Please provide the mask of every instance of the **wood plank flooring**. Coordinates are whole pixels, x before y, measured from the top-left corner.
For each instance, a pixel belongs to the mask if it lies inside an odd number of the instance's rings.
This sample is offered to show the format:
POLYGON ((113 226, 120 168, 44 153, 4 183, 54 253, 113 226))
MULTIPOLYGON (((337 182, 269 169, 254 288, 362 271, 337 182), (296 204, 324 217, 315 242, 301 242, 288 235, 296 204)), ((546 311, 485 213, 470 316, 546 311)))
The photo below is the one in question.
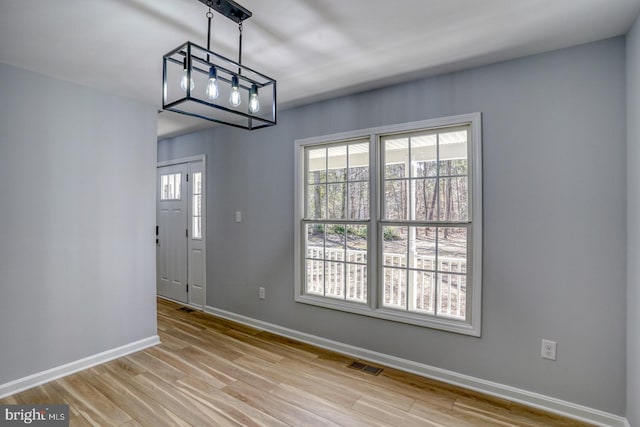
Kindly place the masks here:
POLYGON ((129 426, 366 426, 452 426, 459 427, 479 426, 566 427, 586 424, 386 367, 377 377, 348 367, 352 358, 202 313, 181 311, 179 305, 158 299, 158 328, 162 344, 3 399, 0 403, 42 404, 65 403, 70 405, 70 425, 129 426))

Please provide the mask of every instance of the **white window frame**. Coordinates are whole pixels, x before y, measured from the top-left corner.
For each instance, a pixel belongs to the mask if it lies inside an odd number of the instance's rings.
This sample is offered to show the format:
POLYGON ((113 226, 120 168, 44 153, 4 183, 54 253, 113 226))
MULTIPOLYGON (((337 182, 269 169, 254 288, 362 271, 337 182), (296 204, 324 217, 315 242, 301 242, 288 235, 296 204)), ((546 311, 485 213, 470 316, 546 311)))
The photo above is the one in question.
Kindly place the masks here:
POLYGON ((295 140, 294 215, 294 238, 295 301, 322 307, 473 336, 481 336, 482 253, 482 167, 481 112, 366 129, 324 136, 295 140), (419 313, 383 308, 379 302, 381 289, 382 267, 378 262, 382 248, 382 228, 385 222, 381 218, 382 183, 381 168, 382 155, 380 144, 380 137, 388 134, 409 132, 463 125, 470 125, 470 136, 468 143, 469 207, 469 220, 471 232, 468 236, 467 266, 469 273, 467 277, 467 305, 466 319, 463 321, 419 313), (305 293, 305 274, 304 261, 305 233, 302 232, 305 208, 305 148, 313 146, 353 140, 356 139, 369 139, 369 173, 370 203, 368 226, 368 254, 367 273, 368 303, 353 302, 305 293))

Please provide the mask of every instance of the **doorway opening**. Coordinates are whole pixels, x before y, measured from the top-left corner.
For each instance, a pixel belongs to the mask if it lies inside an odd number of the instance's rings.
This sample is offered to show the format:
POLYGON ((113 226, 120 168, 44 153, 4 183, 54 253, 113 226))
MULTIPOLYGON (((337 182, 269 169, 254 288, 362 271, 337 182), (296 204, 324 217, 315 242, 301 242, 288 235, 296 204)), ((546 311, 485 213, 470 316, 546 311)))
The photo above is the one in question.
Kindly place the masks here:
POLYGON ((157 207, 156 216, 157 292, 158 296, 204 310, 206 301, 206 170, 205 155, 162 162, 157 164, 157 207))

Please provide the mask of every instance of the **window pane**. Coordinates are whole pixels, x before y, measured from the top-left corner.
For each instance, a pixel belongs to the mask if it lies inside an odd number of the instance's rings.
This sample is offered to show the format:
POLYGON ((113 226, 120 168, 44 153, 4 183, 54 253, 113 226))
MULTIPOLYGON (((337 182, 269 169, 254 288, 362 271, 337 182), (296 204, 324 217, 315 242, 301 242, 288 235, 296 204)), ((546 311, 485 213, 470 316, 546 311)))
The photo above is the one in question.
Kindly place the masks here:
POLYGON ((433 314, 435 305, 436 274, 431 272, 419 271, 409 271, 410 283, 410 291, 409 310, 433 314))
POLYGON ((338 184, 329 184, 326 186, 327 190, 327 197, 328 201, 327 212, 327 218, 332 219, 345 219, 345 211, 346 195, 345 193, 346 187, 344 183, 338 184))
POLYGON ((439 216, 441 221, 467 221, 468 217, 468 190, 467 177, 461 177, 459 178, 441 178, 439 181, 439 216))
POLYGON ((193 173, 193 193, 196 194, 201 194, 202 192, 202 173, 200 172, 197 172, 193 173))
POLYGON ((385 226, 383 229, 383 265, 390 266, 404 267, 408 264, 406 262, 407 250, 407 227, 401 227, 385 226))
POLYGON ((327 170, 323 169, 321 170, 317 170, 308 172, 307 177, 308 175, 308 183, 311 184, 318 184, 326 182, 326 171, 327 170))
POLYGON ((175 174, 171 174, 169 175, 168 176, 168 199, 175 199, 175 174))
POLYGON ((306 257, 309 258, 320 259, 324 259, 324 224, 306 224, 306 257))
POLYGON ((329 182, 342 182, 346 181, 347 153, 347 145, 343 146, 335 146, 328 148, 328 165, 327 178, 329 182))
POLYGON ((409 142, 408 138, 402 138, 398 139, 384 139, 385 161, 385 178, 389 179, 400 178, 408 178, 407 166, 409 163, 409 155, 408 150, 409 142))
POLYGON ((192 220, 192 238, 195 239, 201 239, 202 237, 202 218, 200 217, 193 217, 192 220))
POLYGON ((173 195, 172 199, 179 200, 181 199, 181 173, 178 173, 174 174, 174 186, 173 195))
POLYGON ((454 274, 438 273, 438 306, 440 315, 462 319, 466 318, 466 277, 463 275, 454 274))
POLYGON ((367 264, 367 225, 349 225, 347 228, 347 262, 356 263, 367 264))
POLYGON ((439 134, 439 175, 443 176, 462 175, 467 174, 467 130, 458 131, 443 133, 439 134))
POLYGON ((348 145, 349 167, 348 177, 349 181, 369 181, 369 143, 354 144, 348 145))
POLYGON ((325 225, 326 234, 325 245, 325 251, 326 259, 328 260, 344 262, 346 260, 345 253, 345 236, 346 228, 344 224, 334 224, 332 225, 325 225))
POLYGON ((467 261, 467 229, 462 227, 443 227, 438 229, 438 314, 444 316, 462 319, 466 318, 466 283, 467 261))
POLYGON ((348 183, 348 219, 369 219, 369 183, 367 182, 348 183))
POLYGON ((435 271, 436 269, 436 239, 437 227, 415 227, 416 242, 415 245, 415 254, 416 260, 414 265, 417 269, 435 271))
POLYGON ((307 178, 309 183, 321 183, 326 181, 326 148, 319 148, 315 149, 306 149, 307 161, 307 178))
POLYGON ((173 174, 169 174, 161 175, 160 183, 161 187, 161 191, 160 200, 180 200, 181 196, 180 194, 181 182, 181 173, 175 173, 173 174))
POLYGON ((326 218, 326 187, 323 183, 319 185, 311 185, 307 186, 306 199, 307 203, 306 210, 306 218, 313 219, 322 219, 326 218))
POLYGON ((367 266, 360 264, 346 264, 347 272, 346 280, 347 279, 346 299, 352 301, 363 302, 363 303, 367 301, 367 266))
POLYGON ((384 207, 385 219, 392 220, 403 220, 407 219, 408 210, 407 207, 407 192, 408 180, 401 180, 399 181, 386 181, 385 186, 384 207))
POLYGON ((438 230, 438 270, 445 272, 467 273, 467 232, 466 228, 458 227, 443 227, 438 230))
POLYGON ((316 260, 305 260, 306 270, 306 292, 309 293, 319 295, 324 295, 324 261, 316 260))
POLYGON ((440 162, 440 172, 442 177, 467 175, 468 171, 467 160, 465 159, 457 159, 455 160, 445 160, 440 162))
POLYGON ((192 215, 195 216, 201 216, 201 200, 202 196, 200 195, 194 195, 192 198, 192 205, 193 203, 192 211, 192 215))
POLYGON ((384 268, 383 306, 388 307, 406 309, 406 280, 407 270, 403 269, 388 268, 384 268))
POLYGON ((438 180, 434 178, 432 179, 421 179, 412 181, 415 186, 415 219, 420 220, 435 221, 438 217, 437 213, 438 199, 438 195, 437 188, 438 180))
POLYGON ((167 200, 169 197, 168 190, 169 192, 168 183, 168 176, 166 175, 161 175, 161 200, 167 200))
POLYGON ((345 264, 340 262, 325 262, 325 275, 326 279, 325 288, 325 296, 335 298, 344 299, 344 277, 345 269, 344 271, 345 264))
POLYGON ((437 136, 433 134, 431 135, 415 136, 411 138, 411 149, 412 173, 412 177, 433 177, 437 176, 437 136))

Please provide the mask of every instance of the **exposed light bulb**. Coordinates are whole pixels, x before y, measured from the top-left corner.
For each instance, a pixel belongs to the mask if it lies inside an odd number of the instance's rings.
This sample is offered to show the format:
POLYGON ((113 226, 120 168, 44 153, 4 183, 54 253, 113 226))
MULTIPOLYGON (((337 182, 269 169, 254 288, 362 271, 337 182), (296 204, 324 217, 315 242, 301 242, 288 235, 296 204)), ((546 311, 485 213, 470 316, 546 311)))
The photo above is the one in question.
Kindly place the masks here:
POLYGON ((193 90, 195 85, 194 82, 193 78, 189 79, 188 74, 187 65, 187 61, 185 57, 184 62, 184 68, 180 84, 182 91, 186 92, 187 88, 187 83, 189 80, 189 84, 190 90, 193 90))
POLYGON ((252 84, 250 91, 249 106, 249 111, 254 114, 258 112, 260 108, 260 105, 258 95, 258 89, 256 85, 257 84, 252 84))
POLYGON ((218 98, 219 94, 219 89, 217 79, 217 73, 216 68, 212 66, 209 71, 209 78, 205 92, 205 94, 209 99, 214 100, 218 98))
POLYGON ((234 107, 238 107, 241 103, 241 98, 239 90, 239 80, 237 76, 233 76, 232 78, 231 89, 231 93, 229 99, 229 103, 234 107))

